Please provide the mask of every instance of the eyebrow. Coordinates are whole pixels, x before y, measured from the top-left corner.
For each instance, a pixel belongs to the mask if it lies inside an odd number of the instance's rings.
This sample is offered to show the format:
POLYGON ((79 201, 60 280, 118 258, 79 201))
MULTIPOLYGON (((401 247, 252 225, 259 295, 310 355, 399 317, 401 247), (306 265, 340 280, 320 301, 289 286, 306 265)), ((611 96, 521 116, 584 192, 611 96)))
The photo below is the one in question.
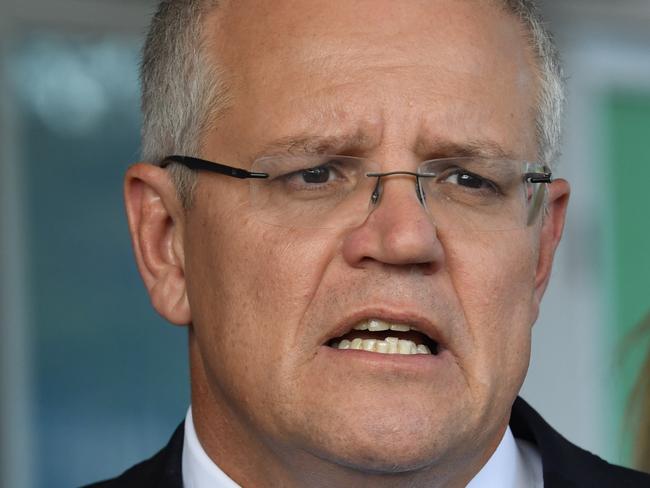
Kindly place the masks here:
MULTIPOLYGON (((310 134, 302 134, 280 138, 266 144, 250 158, 251 162, 261 157, 284 153, 295 154, 341 154, 350 152, 361 153, 372 148, 375 144, 371 137, 360 130, 355 133, 325 136, 310 134)), ((415 152, 423 157, 423 160, 439 159, 453 157, 475 157, 501 159, 517 159, 514 153, 505 149, 501 144, 491 140, 472 140, 464 142, 456 142, 445 140, 429 140, 419 137, 416 143, 415 152)))
POLYGON ((458 142, 435 140, 431 141, 419 139, 416 145, 417 153, 424 155, 426 160, 433 159, 439 159, 451 157, 471 157, 501 159, 517 159, 513 151, 506 150, 503 146, 496 142, 491 140, 472 140, 460 143, 458 142))
POLYGON ((252 162, 259 157, 281 153, 318 154, 339 154, 347 152, 362 152, 372 146, 373 142, 369 136, 360 130, 356 132, 348 134, 325 136, 310 134, 303 134, 284 137, 270 142, 266 144, 251 157, 252 162))

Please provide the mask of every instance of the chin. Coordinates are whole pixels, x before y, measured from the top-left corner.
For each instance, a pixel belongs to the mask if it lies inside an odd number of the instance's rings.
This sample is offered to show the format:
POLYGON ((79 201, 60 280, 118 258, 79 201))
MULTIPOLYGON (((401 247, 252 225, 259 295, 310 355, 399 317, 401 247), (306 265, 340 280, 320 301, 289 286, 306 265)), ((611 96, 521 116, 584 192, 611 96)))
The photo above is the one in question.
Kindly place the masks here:
POLYGON ((348 452, 344 454, 339 453, 334 455, 324 456, 325 459, 338 465, 363 473, 380 475, 385 474, 398 474, 415 473, 437 464, 439 455, 429 446, 410 446, 408 451, 403 450, 398 446, 393 445, 389 449, 358 452, 348 452))
POLYGON ((429 422, 416 419, 408 422, 376 416, 376 423, 363 425, 358 423, 345 430, 341 428, 336 436, 330 437, 329 442, 323 443, 322 437, 318 456, 339 465, 361 472, 379 474, 392 474, 416 472, 446 460, 449 436, 432 427, 429 422))

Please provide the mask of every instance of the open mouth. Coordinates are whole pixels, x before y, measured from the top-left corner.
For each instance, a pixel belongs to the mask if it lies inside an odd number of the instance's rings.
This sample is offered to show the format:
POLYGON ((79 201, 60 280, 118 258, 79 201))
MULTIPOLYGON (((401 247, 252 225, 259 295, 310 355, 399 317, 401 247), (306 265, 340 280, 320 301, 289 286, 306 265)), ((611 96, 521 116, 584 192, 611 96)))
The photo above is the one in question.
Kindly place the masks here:
POLYGON ((344 335, 331 339, 326 345, 332 348, 342 350, 362 350, 368 352, 383 354, 416 355, 437 355, 440 351, 439 343, 413 326, 388 322, 377 319, 371 319, 359 323, 344 335))

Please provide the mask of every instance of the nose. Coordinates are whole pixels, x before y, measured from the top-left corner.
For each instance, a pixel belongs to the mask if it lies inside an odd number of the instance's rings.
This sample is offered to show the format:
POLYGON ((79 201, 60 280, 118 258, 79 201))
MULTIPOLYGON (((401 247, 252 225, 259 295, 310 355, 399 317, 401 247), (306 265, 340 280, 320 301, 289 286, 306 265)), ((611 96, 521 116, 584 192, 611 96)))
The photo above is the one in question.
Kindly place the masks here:
POLYGON ((444 250, 433 221, 420 201, 414 187, 416 183, 414 175, 394 175, 389 177, 383 177, 380 184, 382 189, 379 199, 362 225, 353 229, 346 235, 343 245, 343 257, 350 266, 363 268, 375 265, 416 266, 425 274, 431 274, 442 265, 444 258, 444 250))

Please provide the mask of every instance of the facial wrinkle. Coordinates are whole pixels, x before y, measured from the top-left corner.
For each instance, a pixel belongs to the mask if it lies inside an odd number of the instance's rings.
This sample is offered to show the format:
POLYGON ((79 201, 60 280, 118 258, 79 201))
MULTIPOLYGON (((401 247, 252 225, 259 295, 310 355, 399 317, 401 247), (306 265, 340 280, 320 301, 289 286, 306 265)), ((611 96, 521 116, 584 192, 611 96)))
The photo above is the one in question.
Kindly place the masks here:
POLYGON ((398 272, 374 268, 370 270, 358 270, 351 274, 351 279, 347 281, 340 287, 346 289, 345 293, 338 293, 336 288, 327 283, 329 291, 326 295, 320 295, 313 300, 317 305, 310 315, 315 314, 322 319, 316 321, 320 327, 333 327, 331 321, 323 320, 324 317, 332 316, 337 317, 365 308, 372 304, 381 309, 386 303, 390 309, 399 306, 417 307, 417 313, 423 313, 440 329, 446 340, 455 342, 455 331, 458 325, 453 318, 457 312, 455 305, 444 299, 443 294, 437 294, 432 290, 440 284, 422 284, 423 280, 429 281, 432 277, 426 277, 419 274, 418 280, 413 280, 413 275, 406 269, 398 272))

